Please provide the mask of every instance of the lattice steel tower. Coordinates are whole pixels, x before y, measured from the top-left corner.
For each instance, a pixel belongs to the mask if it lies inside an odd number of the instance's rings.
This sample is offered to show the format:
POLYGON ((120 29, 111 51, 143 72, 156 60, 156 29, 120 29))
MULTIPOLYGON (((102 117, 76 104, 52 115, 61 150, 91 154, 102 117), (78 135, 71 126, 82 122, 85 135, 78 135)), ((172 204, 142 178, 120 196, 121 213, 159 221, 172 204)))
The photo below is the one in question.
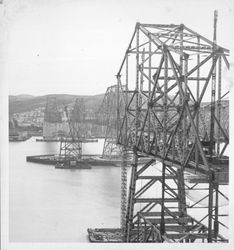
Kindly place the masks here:
POLYGON ((228 174, 229 158, 224 155, 229 141, 228 133, 222 120, 223 98, 227 93, 222 93, 222 64, 229 68, 227 57, 230 51, 218 45, 216 41, 216 32, 217 12, 215 12, 214 39, 210 40, 201 35, 182 24, 178 25, 170 24, 145 24, 137 23, 134 32, 117 76, 119 94, 125 102, 125 111, 123 115, 118 110, 118 143, 124 147, 130 149, 134 154, 128 198, 125 231, 125 242, 186 242, 203 241, 211 242, 228 241, 220 232, 227 227, 220 203, 227 205, 229 200, 222 191, 223 186, 228 183, 228 174), (146 164, 139 165, 139 157, 152 157, 146 164), (200 210, 200 214, 197 219, 196 211, 200 210), (203 102, 209 102, 206 106, 203 102))
POLYGON ((83 121, 84 123, 85 117, 85 112, 84 101, 77 98, 73 109, 71 113, 69 115, 68 109, 69 108, 65 107, 65 112, 67 119, 67 120, 69 127, 69 132, 66 136, 65 138, 61 136, 60 143, 59 162, 62 164, 69 165, 72 163, 74 164, 82 158, 82 136, 84 132, 81 125, 83 121))

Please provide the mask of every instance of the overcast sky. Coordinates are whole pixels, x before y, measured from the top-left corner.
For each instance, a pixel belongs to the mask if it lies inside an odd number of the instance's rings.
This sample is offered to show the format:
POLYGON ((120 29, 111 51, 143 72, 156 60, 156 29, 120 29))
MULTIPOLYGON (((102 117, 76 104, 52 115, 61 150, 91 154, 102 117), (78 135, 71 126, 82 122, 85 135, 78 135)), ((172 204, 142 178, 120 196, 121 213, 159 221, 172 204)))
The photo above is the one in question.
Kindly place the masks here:
MULTIPOLYGON (((115 75, 118 70, 137 21, 144 23, 153 23, 178 24, 182 23, 201 34, 212 40, 213 26, 213 10, 218 8, 218 44, 228 48, 233 52, 234 24, 234 14, 233 1, 223 0, 187 0, 183 1, 169 0, 94 0, 26 0, 4 0, 1 9, 2 17, 0 42, 1 56, 0 60, 1 72, 1 84, 7 84, 9 88, 9 94, 25 94, 40 95, 56 93, 77 94, 95 94, 104 93, 107 87, 116 83, 115 75)), ((234 62, 232 54, 229 62, 234 62)))

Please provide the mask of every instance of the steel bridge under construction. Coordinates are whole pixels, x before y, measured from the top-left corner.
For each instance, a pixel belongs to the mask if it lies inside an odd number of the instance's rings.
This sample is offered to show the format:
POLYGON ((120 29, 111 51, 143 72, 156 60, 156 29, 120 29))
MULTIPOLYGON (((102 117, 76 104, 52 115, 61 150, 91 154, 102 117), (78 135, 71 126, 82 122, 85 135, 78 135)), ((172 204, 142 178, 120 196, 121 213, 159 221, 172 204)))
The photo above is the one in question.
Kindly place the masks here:
POLYGON ((226 105, 228 93, 222 91, 222 66, 229 68, 228 58, 229 50, 218 45, 216 32, 217 20, 217 11, 215 11, 214 19, 213 42, 184 25, 164 24, 148 24, 136 23, 135 29, 117 75, 117 84, 108 89, 106 98, 110 97, 117 112, 117 122, 108 124, 116 132, 109 138, 116 139, 122 155, 121 178, 121 228, 123 242, 228 242, 227 237, 222 235, 223 230, 229 229, 226 220, 228 215, 222 213, 222 206, 228 205, 228 198, 222 190, 228 185, 229 167, 229 157, 225 155, 229 142, 228 110, 226 105), (127 193, 127 168, 129 164, 129 155, 134 156, 131 165, 130 183, 127 193), (139 162, 145 157, 145 163, 139 162))

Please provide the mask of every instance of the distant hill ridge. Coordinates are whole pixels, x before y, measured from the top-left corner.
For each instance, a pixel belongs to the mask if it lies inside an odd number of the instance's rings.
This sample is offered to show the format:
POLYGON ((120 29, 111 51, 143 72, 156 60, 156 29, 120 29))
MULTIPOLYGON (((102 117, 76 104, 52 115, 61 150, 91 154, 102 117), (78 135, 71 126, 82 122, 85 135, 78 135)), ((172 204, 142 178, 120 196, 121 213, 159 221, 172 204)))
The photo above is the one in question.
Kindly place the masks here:
MULTIPOLYGON (((9 97, 9 114, 11 115, 15 113, 18 113, 30 111, 35 109, 39 107, 45 107, 47 97, 50 96, 56 97, 57 104, 58 106, 72 104, 70 103, 74 103, 76 98, 82 98, 84 99, 85 107, 88 109, 98 110, 98 109, 102 102, 104 95, 105 94, 100 94, 91 96, 85 95, 81 95, 59 94, 54 94, 41 96, 37 96, 27 95, 23 94, 23 95, 12 96, 11 94, 9 97)), ((224 103, 229 103, 229 99, 225 98, 221 101, 224 103)), ((208 102, 204 102, 203 101, 202 106, 210 104, 208 102)))
POLYGON ((104 96, 104 94, 95 95, 91 96, 85 95, 80 95, 58 94, 52 94, 50 95, 39 96, 25 95, 9 96, 9 114, 11 115, 15 113, 27 112, 35 109, 41 107, 45 107, 46 103, 47 97, 50 96, 56 97, 57 105, 59 106, 63 105, 67 105, 74 102, 76 98, 83 98, 85 103, 85 107, 89 109, 90 108, 94 109, 95 110, 98 108, 101 103, 104 96))

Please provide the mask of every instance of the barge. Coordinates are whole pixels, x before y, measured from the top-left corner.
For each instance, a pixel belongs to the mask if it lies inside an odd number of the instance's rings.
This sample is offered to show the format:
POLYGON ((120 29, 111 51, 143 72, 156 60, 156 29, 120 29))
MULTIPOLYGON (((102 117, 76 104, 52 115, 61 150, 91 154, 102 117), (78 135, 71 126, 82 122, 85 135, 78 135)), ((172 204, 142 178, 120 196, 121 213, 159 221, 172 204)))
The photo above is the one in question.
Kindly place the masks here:
POLYGON ((105 228, 93 229, 89 228, 87 229, 88 233, 88 237, 90 242, 101 243, 123 243, 123 237, 124 237, 122 229, 118 228, 105 228))
POLYGON ((31 136, 21 137, 19 137, 9 136, 9 142, 22 142, 27 140, 31 138, 31 136))
POLYGON ((70 164, 58 163, 55 164, 55 168, 60 169, 91 169, 91 165, 89 164, 85 161, 81 162, 83 161, 78 161, 80 162, 75 162, 74 164, 70 164))
MULTIPOLYGON (((62 140, 59 138, 47 139, 41 138, 36 138, 36 142, 59 142, 62 140)), ((82 141, 80 142, 87 143, 94 142, 98 142, 98 139, 83 139, 79 141, 82 141)))
MULTIPOLYGON (((91 166, 113 166, 120 167, 122 163, 122 158, 120 157, 105 158, 100 155, 96 154, 94 155, 88 154, 84 154, 81 159, 77 161, 77 164, 81 164, 82 165, 85 161, 85 164, 87 164, 91 166)), ((61 159, 59 159, 59 155, 53 154, 47 154, 45 155, 41 155, 27 156, 26 159, 27 162, 31 162, 36 163, 48 165, 54 165, 54 166, 58 163, 62 164, 61 159)), ((143 164, 149 161, 149 158, 142 158, 138 160, 140 164, 143 164)), ((129 167, 132 161, 130 158, 128 162, 129 167)), ((58 166, 57 166, 56 168, 63 168, 58 166)), ((71 165, 69 164, 63 164, 66 165, 71 165)), ((69 167, 70 166, 66 167, 69 168, 69 167)))
MULTIPOLYGON (((92 166, 119 166, 121 163, 121 158, 107 158, 109 159, 104 158, 103 159, 101 155, 82 155, 82 159, 81 159, 76 163, 80 164, 84 163, 84 161, 88 164, 92 166)), ((56 165, 59 161, 60 163, 59 156, 59 155, 52 154, 49 154, 45 155, 41 155, 27 156, 26 159, 27 162, 31 162, 36 163, 48 165, 56 165)))

